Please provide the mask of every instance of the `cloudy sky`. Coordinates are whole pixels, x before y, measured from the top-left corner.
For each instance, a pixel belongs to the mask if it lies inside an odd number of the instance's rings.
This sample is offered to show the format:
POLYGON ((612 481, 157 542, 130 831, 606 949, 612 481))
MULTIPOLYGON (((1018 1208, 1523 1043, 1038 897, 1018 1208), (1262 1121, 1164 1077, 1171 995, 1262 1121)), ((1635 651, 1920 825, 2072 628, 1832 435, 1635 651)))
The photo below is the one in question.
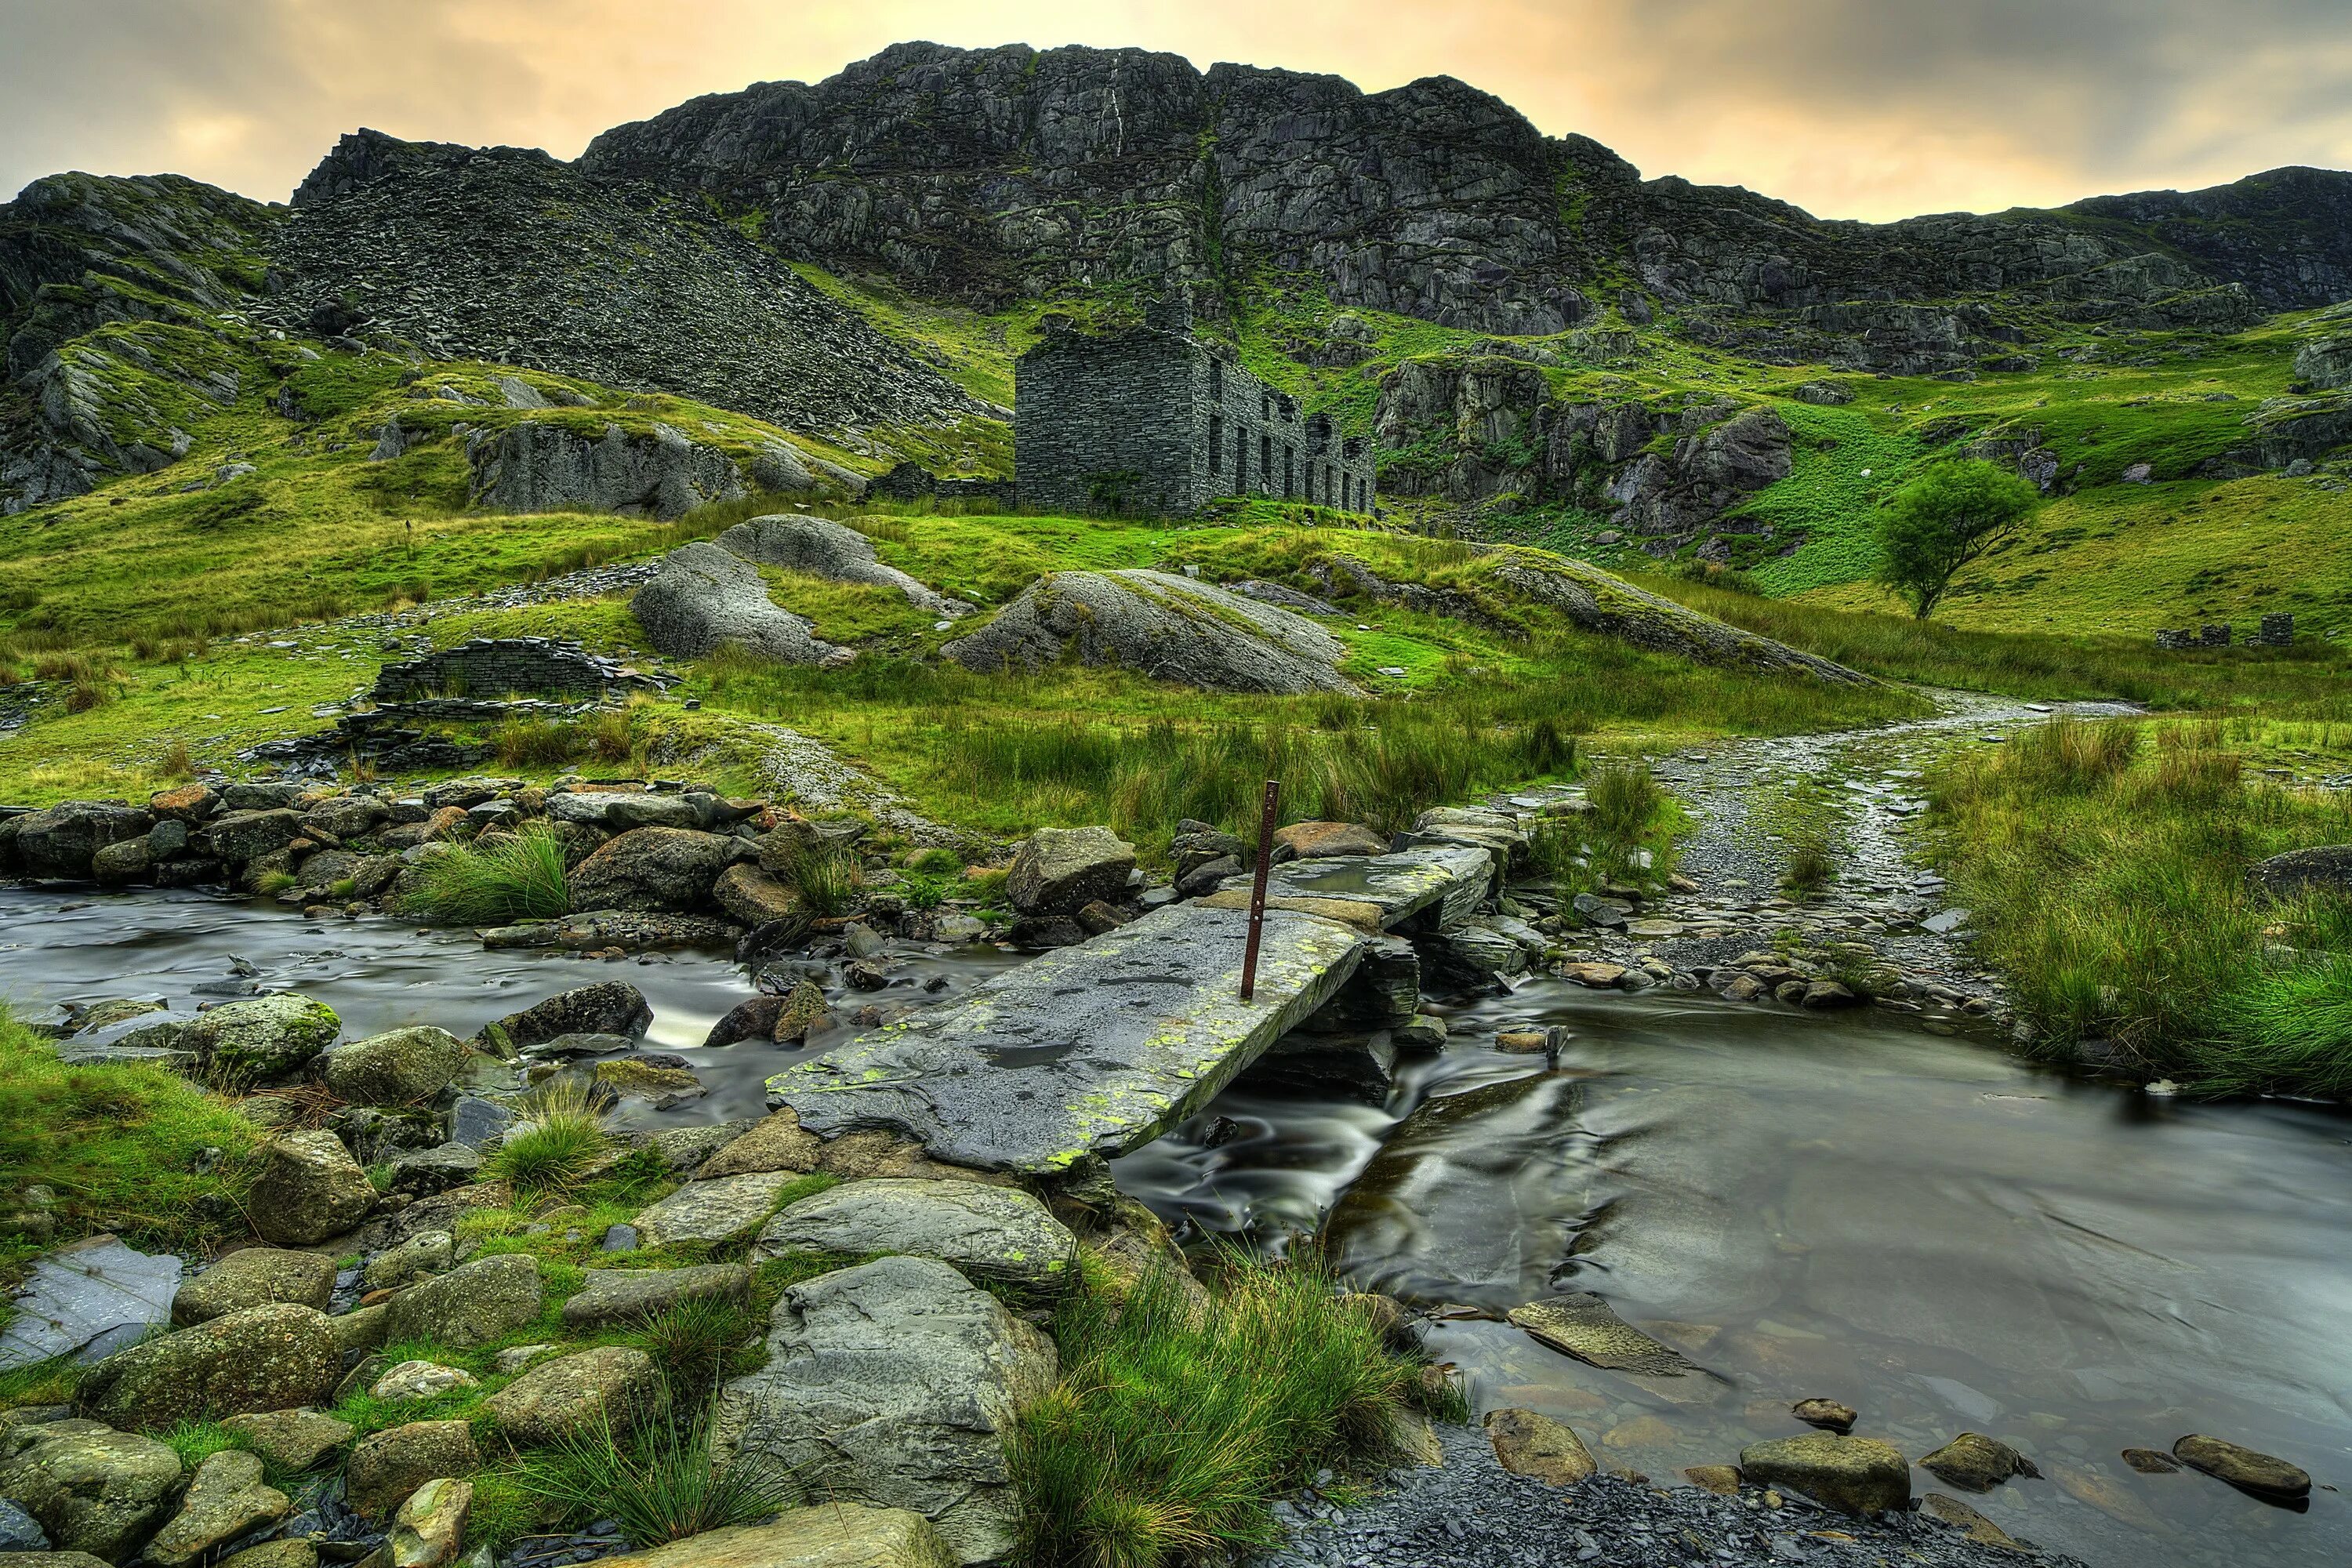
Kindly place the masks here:
POLYGON ((572 157, 597 130, 756 79, 820 79, 893 41, 1124 45, 1347 76, 1370 90, 1443 72, 1499 94, 1549 132, 1582 132, 1613 147, 1646 173, 1750 186, 1827 216, 1881 219, 1921 212, 2055 204, 2092 193, 2208 184, 2289 163, 2352 168, 2352 0, 0 0, 0 196, 58 168, 119 174, 175 171, 280 201, 341 132, 363 124, 415 139, 538 145, 572 157))

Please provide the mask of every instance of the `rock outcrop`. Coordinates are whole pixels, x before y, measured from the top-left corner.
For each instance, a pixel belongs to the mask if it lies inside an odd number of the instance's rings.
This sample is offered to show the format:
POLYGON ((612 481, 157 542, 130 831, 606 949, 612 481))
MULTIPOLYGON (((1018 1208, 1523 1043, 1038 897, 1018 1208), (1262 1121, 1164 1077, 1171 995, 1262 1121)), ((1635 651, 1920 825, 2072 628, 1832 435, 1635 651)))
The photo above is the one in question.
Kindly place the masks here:
POLYGON ((756 566, 714 543, 695 541, 666 556, 660 574, 635 593, 630 609, 656 649, 674 658, 699 658, 730 644, 768 658, 793 664, 818 664, 846 657, 846 651, 815 638, 806 620, 775 605, 756 566))
POLYGON ((1289 611, 1176 574, 1140 569, 1101 572, 1061 572, 1041 578, 979 630, 942 646, 941 654, 972 670, 1037 669, 1071 655, 1089 666, 1115 666, 1205 689, 1279 694, 1356 690, 1337 668, 1347 648, 1325 628, 1289 611))
POLYGON ((481 509, 508 514, 576 510, 642 515, 670 521, 704 504, 740 500, 746 492, 734 459, 716 448, 696 443, 667 425, 656 425, 650 433, 633 435, 608 422, 597 437, 553 422, 524 421, 496 431, 481 430, 467 441, 471 501, 481 509))
POLYGON ((972 614, 972 605, 940 594, 906 573, 879 562, 872 541, 856 530, 826 519, 794 515, 768 515, 730 527, 718 537, 719 545, 750 561, 779 566, 837 581, 868 584, 898 591, 913 605, 945 620, 972 614))

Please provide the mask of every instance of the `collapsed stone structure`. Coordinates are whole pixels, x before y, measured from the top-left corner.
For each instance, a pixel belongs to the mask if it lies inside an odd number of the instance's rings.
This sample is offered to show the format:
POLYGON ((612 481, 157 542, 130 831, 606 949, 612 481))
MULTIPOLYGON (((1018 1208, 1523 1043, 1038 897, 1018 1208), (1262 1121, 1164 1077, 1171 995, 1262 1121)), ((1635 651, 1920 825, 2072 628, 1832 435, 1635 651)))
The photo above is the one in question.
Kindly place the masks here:
POLYGON ((1014 426, 1016 478, 1022 504, 1046 510, 1188 513, 1222 496, 1267 496, 1368 514, 1372 509, 1375 474, 1370 441, 1339 436, 1328 416, 1303 416, 1297 403, 1241 367, 1230 349, 1192 336, 1190 300, 1179 293, 1160 303, 1142 325, 1098 336, 1076 331, 1065 319, 1046 318, 1046 338, 1017 361, 1014 426))
MULTIPOLYGON (((2170 651, 2231 647, 2232 630, 2227 623, 2207 623, 2199 627, 2164 628, 2155 634, 2155 645, 2160 650, 2170 651)), ((2262 616, 2258 629, 2246 639, 2246 647, 2288 647, 2294 641, 2294 616, 2291 613, 2273 613, 2262 616)))

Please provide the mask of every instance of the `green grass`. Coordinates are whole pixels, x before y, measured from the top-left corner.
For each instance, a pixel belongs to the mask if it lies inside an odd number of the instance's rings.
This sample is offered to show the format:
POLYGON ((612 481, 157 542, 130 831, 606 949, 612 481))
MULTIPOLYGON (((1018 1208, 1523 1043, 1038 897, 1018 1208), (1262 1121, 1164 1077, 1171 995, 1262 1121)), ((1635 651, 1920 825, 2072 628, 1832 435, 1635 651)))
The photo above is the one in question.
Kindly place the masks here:
POLYGON ((202 1253, 248 1232, 239 1200, 250 1180, 261 1134, 223 1100, 161 1067, 144 1064, 65 1067, 47 1042, 0 1012, 0 1185, 16 1207, 32 1186, 47 1187, 56 1195, 54 1242, 21 1233, 0 1231, 0 1285, 14 1284, 34 1256, 54 1244, 104 1232, 118 1234, 133 1246, 202 1253))
POLYGON ((505 1136, 486 1164, 486 1173, 513 1184, 519 1193, 536 1195, 562 1193, 580 1184, 595 1162, 611 1148, 611 1140, 587 1093, 572 1079, 559 1079, 534 1092, 523 1104, 526 1121, 520 1129, 505 1136))
POLYGON ((1017 1559, 1031 1568, 1156 1568, 1159 1564, 1223 1558, 1279 1539, 1270 1506, 1328 1468, 1345 1470, 1388 1458, 1419 1370, 1388 1350, 1371 1319, 1346 1304, 1319 1266, 1305 1260, 1286 1265, 1234 1264, 1213 1305, 1197 1309, 1166 1275, 1147 1276, 1119 1304, 1084 1290, 1066 1300, 1054 1325, 1064 1369, 1061 1386, 1022 1417, 1007 1458, 1023 1503, 1017 1559))
POLYGON ((799 1490, 788 1479, 751 1465, 717 1465, 712 1459, 706 1422, 700 1415, 663 1408, 625 1436, 615 1436, 607 1425, 559 1438, 552 1446, 525 1457, 511 1473, 515 1487, 559 1521, 580 1526, 605 1518, 616 1521, 629 1544, 643 1549, 768 1517, 799 1501, 799 1490))
POLYGON ((473 843, 454 845, 417 864, 417 885, 401 898, 402 911, 443 925, 484 925, 555 917, 570 911, 570 898, 563 842, 550 829, 532 826, 518 832, 490 834, 473 843))
POLYGON ((2250 776, 2233 731, 2252 749, 2264 727, 2257 721, 2055 722, 2021 735, 1990 757, 1969 756, 1932 779, 1934 852, 1952 880, 1954 900, 1975 910, 1984 953, 2010 974, 2018 1004, 2036 1029, 2033 1049, 2069 1058, 2087 1042, 2203 1093, 2284 1092, 2352 1098, 2352 907, 2323 900, 2268 905, 2248 893, 2244 872, 2253 862, 2287 849, 2352 839, 2352 801, 2341 794, 2289 789, 2250 776))

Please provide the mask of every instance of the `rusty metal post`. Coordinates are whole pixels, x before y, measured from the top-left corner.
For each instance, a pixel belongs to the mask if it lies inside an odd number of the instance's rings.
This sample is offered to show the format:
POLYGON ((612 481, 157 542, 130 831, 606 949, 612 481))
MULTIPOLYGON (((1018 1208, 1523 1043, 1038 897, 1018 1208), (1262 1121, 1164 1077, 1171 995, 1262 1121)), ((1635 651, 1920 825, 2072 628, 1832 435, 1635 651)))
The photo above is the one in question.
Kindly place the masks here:
POLYGON ((1265 786, 1246 942, 1239 995, 1244 1002, 1252 1001, 1262 936, 1273 836, 1277 817, 1279 780, 1268 779, 1265 786))

